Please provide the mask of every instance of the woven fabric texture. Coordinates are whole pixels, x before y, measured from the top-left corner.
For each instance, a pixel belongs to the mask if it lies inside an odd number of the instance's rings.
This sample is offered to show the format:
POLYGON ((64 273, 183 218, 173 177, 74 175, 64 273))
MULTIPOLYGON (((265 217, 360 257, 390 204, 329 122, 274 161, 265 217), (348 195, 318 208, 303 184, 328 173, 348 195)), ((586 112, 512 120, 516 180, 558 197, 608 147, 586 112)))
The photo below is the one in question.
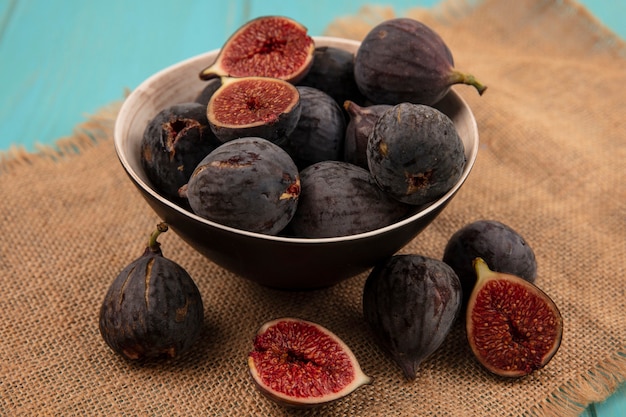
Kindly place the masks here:
MULTIPOLYGON (((455 325, 442 347, 423 364, 415 381, 409 382, 374 342, 361 313, 361 295, 366 273, 324 290, 301 292, 273 291, 233 275, 199 255, 171 231, 160 238, 164 254, 187 269, 199 286, 205 306, 205 329, 191 352, 175 360, 142 366, 122 360, 107 347, 98 332, 98 312, 106 290, 124 266, 142 254, 149 235, 159 220, 129 181, 114 153, 112 131, 119 102, 101 111, 55 147, 31 153, 13 151, 0 159, 0 282, 0 415, 109 415, 332 416, 577 416, 587 404, 607 398, 626 377, 626 188, 624 180, 626 153, 626 45, 573 1, 526 0, 510 1, 487 0, 478 2, 448 1, 433 9, 408 10, 404 13, 422 20, 441 34, 455 56, 456 67, 472 73, 490 87, 481 98, 470 86, 454 87, 469 103, 477 119, 481 141, 477 163, 466 184, 442 214, 401 252, 441 258, 448 238, 463 225, 479 219, 495 219, 507 224, 524 236, 538 257, 538 285, 554 299, 564 316, 565 330, 561 348, 546 368, 520 380, 504 380, 486 373, 471 356, 461 324, 455 325), (353 349, 364 370, 375 382, 330 405, 300 412, 288 411, 258 394, 248 374, 246 360, 255 331, 266 321, 281 316, 293 316, 316 321, 334 331, 353 349)), ((389 7, 369 7, 356 15, 335 20, 328 28, 328 34, 359 39, 376 23, 395 14, 389 7)))

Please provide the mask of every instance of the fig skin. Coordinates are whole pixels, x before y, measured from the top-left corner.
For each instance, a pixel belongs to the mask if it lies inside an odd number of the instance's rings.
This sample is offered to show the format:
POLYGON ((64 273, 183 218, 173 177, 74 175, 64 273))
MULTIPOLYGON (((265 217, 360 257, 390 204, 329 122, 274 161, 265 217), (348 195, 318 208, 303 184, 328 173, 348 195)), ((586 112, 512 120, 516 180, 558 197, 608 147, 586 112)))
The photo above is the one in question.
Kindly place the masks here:
POLYGON ((178 196, 178 189, 187 182, 194 169, 201 160, 221 143, 215 136, 211 130, 206 115, 206 107, 193 102, 172 105, 162 110, 149 121, 143 133, 141 144, 141 161, 143 169, 156 190, 167 198, 181 205, 182 203, 178 196))
POLYGON ((315 88, 303 86, 296 86, 300 96, 301 112, 297 125, 288 138, 285 144, 281 145, 293 159, 298 169, 302 170, 315 163, 327 160, 342 160, 343 147, 345 132, 345 119, 341 109, 335 101, 327 94, 315 88))
POLYGON ((369 169, 378 184, 387 194, 404 203, 420 206, 432 202, 446 193, 455 185, 461 176, 466 162, 463 143, 451 119, 440 111, 429 106, 409 103, 401 103, 384 112, 377 120, 368 139, 367 156, 369 169))
POLYGON ((409 102, 419 104, 434 105, 446 95, 452 85, 462 83, 474 86, 481 96, 486 88, 471 75, 463 73, 455 69, 452 53, 439 34, 421 22, 410 18, 393 18, 385 21, 374 27, 365 37, 361 43, 355 57, 354 72, 356 82, 361 92, 374 104, 397 104, 403 102, 409 102))
POLYGON ((181 195, 187 199, 194 213, 209 220, 228 226, 252 232, 274 235, 281 231, 291 220, 296 210, 300 193, 300 176, 294 162, 284 150, 266 139, 253 137, 233 140, 223 144, 201 161, 186 185, 180 189, 181 195))
POLYGON ((216 78, 208 81, 203 89, 199 92, 194 101, 205 106, 206 108, 210 99, 217 90, 221 87, 222 83, 221 78, 216 78))
POLYGON ((315 47, 314 41, 307 33, 307 28, 295 20, 282 16, 261 16, 247 22, 234 32, 223 45, 214 63, 202 70, 199 75, 200 79, 207 80, 219 77, 243 77, 256 76, 276 78, 295 84, 307 74, 313 62, 315 47))
POLYGON ((143 255, 126 266, 115 279, 107 291, 99 313, 99 327, 101 335, 112 350, 128 360, 152 359, 161 357, 174 358, 188 351, 198 338, 203 325, 204 313, 201 295, 191 276, 179 265, 163 256, 157 237, 168 229, 166 223, 161 223, 152 235, 143 255))
POLYGON ((473 263, 476 258, 480 257, 495 271, 518 276, 534 284, 537 276, 537 264, 535 254, 532 248, 522 236, 508 225, 494 220, 481 219, 465 225, 456 231, 449 239, 444 250, 443 261, 450 265, 460 279, 463 290, 463 302, 464 308, 476 282, 476 273, 473 263))
POLYGON ((346 128, 344 143, 344 161, 357 165, 365 169, 369 169, 367 158, 367 147, 369 136, 376 122, 385 111, 393 107, 392 105, 378 105, 362 106, 351 100, 346 100, 343 106, 347 113, 349 118, 346 128))
POLYGON ((461 287, 457 276, 448 265, 438 260, 413 254, 393 256, 373 268, 366 281, 363 292, 363 313, 366 320, 384 351, 398 364, 407 380, 415 380, 420 364, 432 355, 444 341, 459 313, 461 305, 461 287))
POLYGON ((559 349, 563 331, 563 320, 560 312, 553 300, 544 292, 532 283, 513 275, 492 271, 483 259, 477 258, 473 261, 478 279, 468 302, 466 317, 466 329, 467 339, 474 356, 483 367, 495 375, 510 378, 520 378, 546 366, 559 349))
POLYGON ((366 99, 359 90, 354 77, 354 54, 343 49, 330 46, 320 46, 315 49, 312 65, 304 78, 299 81, 298 85, 312 87, 321 90, 333 98, 340 107, 349 99, 355 102, 364 103, 366 99))
POLYGON ((364 385, 372 383, 372 379, 363 372, 353 352, 339 337, 319 324, 296 318, 279 318, 266 323, 259 329, 253 341, 254 347, 247 357, 250 374, 258 390, 266 397, 285 407, 310 408, 330 403, 344 397, 364 385))
POLYGON ((345 236, 366 232, 387 226, 407 216, 413 208, 389 197, 378 187, 371 175, 367 170, 342 161, 323 161, 312 165, 301 171, 300 176, 302 190, 296 212, 287 229, 290 235, 295 237, 314 238, 345 236))
POLYGON ((221 87, 213 93, 207 105, 206 112, 208 122, 215 136, 223 143, 242 137, 260 137, 278 144, 284 144, 296 127, 300 117, 302 108, 297 88, 288 82, 277 79, 262 77, 246 77, 242 78, 223 78, 221 87))

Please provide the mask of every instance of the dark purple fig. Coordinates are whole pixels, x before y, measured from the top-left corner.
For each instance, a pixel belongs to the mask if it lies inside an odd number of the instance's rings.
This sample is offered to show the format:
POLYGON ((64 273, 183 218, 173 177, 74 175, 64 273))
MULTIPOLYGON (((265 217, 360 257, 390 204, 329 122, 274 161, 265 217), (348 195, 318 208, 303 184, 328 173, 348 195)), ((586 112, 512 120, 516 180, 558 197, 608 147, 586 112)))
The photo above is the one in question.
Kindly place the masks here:
POLYGON ((188 184, 181 188, 181 195, 187 198, 194 213, 209 220, 228 226, 252 232, 274 235, 281 231, 292 218, 295 213, 300 193, 300 177, 296 166, 287 153, 280 147, 262 138, 241 138, 224 143, 201 161, 191 177, 188 184))
POLYGON ((367 150, 368 167, 376 181, 383 190, 397 200, 414 205, 422 205, 430 203, 442 196, 454 186, 461 176, 466 162, 463 143, 449 117, 440 111, 428 106, 408 103, 401 103, 384 112, 376 122, 369 138, 367 150))
POLYGON ((461 287, 457 276, 449 266, 441 261, 417 255, 395 255, 387 260, 375 266, 367 278, 363 292, 363 310, 365 319, 371 328, 381 346, 400 367, 405 377, 410 380, 415 379, 420 364, 434 353, 440 346, 448 334, 459 312, 461 305, 461 287))
POLYGON ((444 250, 443 261, 450 265, 460 279, 463 290, 464 306, 468 300, 476 281, 476 273, 473 265, 474 259, 480 257, 495 271, 515 275, 531 282, 535 281, 537 274, 537 266, 535 254, 524 238, 510 227, 500 222, 492 220, 479 220, 462 227, 451 236, 444 250))
POLYGON ((243 77, 256 76, 276 78, 295 83, 305 76, 312 64, 315 47, 314 41, 307 33, 307 28, 292 19, 281 16, 262 16, 249 21, 239 28, 225 43, 221 49, 215 62, 201 71, 199 75, 201 79, 206 80, 219 77, 243 77))
POLYGON ((391 105, 381 105, 361 106, 350 100, 344 101, 344 108, 347 112, 349 116, 349 121, 346 128, 344 143, 344 161, 357 165, 365 169, 369 169, 367 159, 367 147, 369 136, 376 122, 384 112, 392 107, 391 105))
POLYGON ((364 374, 355 356, 347 345, 335 334, 316 323, 294 318, 281 318, 270 321, 261 327, 254 338, 254 346, 248 357, 249 370, 255 384, 262 394, 282 405, 290 407, 308 408, 325 404, 339 399, 348 395, 361 386, 371 382, 371 378, 364 374))
POLYGON ((205 86, 196 97, 194 101, 203 105, 207 106, 210 99, 217 89, 221 88, 222 83, 220 78, 216 78, 208 81, 205 86))
POLYGON ((312 165, 301 171, 301 182, 302 190, 297 210, 289 226, 289 230, 295 237, 318 238, 352 235, 366 232, 387 226, 405 217, 412 207, 401 203, 387 196, 377 185, 367 170, 342 161, 324 161, 312 165))
POLYGON ((452 55, 448 47, 439 35, 429 27, 420 22, 410 18, 393 18, 385 21, 374 27, 365 37, 361 43, 355 57, 354 72, 356 82, 361 92, 374 104, 397 104, 403 102, 409 102, 419 104, 433 105, 445 96, 452 85, 462 83, 474 86, 482 96, 486 88, 471 75, 463 73, 455 69, 452 55))
POLYGON ((300 171, 313 163, 329 160, 342 160, 343 145, 345 132, 345 119, 342 111, 338 104, 327 94, 315 88, 303 86, 298 86, 301 106, 301 114, 295 129, 289 136, 287 141, 282 147, 289 153, 300 171))
POLYGON ((261 77, 247 77, 243 78, 222 78, 222 86, 213 93, 206 109, 208 121, 217 138, 224 142, 243 137, 260 137, 275 143, 281 144, 285 142, 297 125, 301 112, 299 93, 295 86, 285 81, 273 78, 261 77))
POLYGON ((335 100, 341 107, 345 101, 349 99, 356 102, 363 103, 365 99, 358 89, 354 76, 354 55, 353 53, 340 48, 329 46, 320 46, 315 49, 313 63, 307 74, 298 84, 315 88, 325 92, 335 100))
POLYGON ((141 141, 141 162, 147 176, 157 191, 169 199, 179 202, 178 189, 187 182, 191 174, 199 162, 203 158, 220 144, 210 128, 207 120, 205 107, 197 103, 190 102, 170 106, 162 110, 148 122, 141 141))
POLYGON ((503 377, 522 377, 546 366, 556 353, 561 343, 563 330, 563 320, 560 312, 553 300, 544 292, 528 281, 516 276, 493 271, 482 258, 475 258, 474 265, 478 279, 469 299, 466 315, 466 328, 469 345, 477 360, 489 371, 503 377))
POLYGON ((203 325, 204 313, 201 295, 195 283, 186 270, 173 261, 164 257, 157 239, 160 233, 167 231, 168 227, 165 223, 160 223, 150 238, 144 254, 124 268, 113 282, 106 294, 100 310, 99 319, 99 327, 102 337, 112 350, 127 359, 135 360, 164 357, 173 358, 189 350, 198 337, 203 325))

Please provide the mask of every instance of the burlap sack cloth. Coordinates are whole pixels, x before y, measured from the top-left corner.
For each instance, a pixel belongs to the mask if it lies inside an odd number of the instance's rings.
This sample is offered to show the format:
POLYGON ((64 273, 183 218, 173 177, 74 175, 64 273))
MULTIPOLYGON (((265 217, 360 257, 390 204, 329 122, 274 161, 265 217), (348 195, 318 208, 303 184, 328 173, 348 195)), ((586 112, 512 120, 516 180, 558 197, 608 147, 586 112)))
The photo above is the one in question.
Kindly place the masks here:
MULTIPOLYGON (((564 315, 565 331, 561 349, 547 367, 527 378, 508 382, 485 373, 472 357, 458 324, 443 345, 422 367, 415 382, 405 382, 398 368, 374 345, 361 313, 361 292, 366 273, 326 290, 294 293, 267 289, 231 274, 197 254, 171 232, 160 238, 165 255, 184 266, 197 281, 206 307, 206 327, 195 350, 173 362, 141 367, 118 358, 104 343, 98 331, 97 314, 106 290, 121 268, 141 254, 147 238, 158 221, 127 178, 115 156, 111 136, 117 105, 104 110, 76 130, 74 137, 59 141, 59 150, 43 149, 36 154, 13 152, 3 157, 0 173, 0 280, 0 415, 222 415, 457 416, 578 415, 588 403, 606 399, 626 377, 626 244, 626 189, 623 178, 626 155, 626 46, 571 1, 521 0, 514 2, 493 0, 470 6, 460 0, 435 9, 408 11, 438 30, 453 50, 458 68, 470 71, 490 87, 482 98, 468 86, 456 89, 471 103, 482 138, 477 164, 465 186, 441 216, 402 251, 441 258, 446 241, 457 228, 480 218, 501 220, 520 232, 536 251, 539 268, 538 285, 553 297, 564 315), (353 349, 365 372, 374 377, 374 383, 331 405, 302 412, 289 412, 259 395, 248 376, 246 360, 253 335, 262 323, 278 316, 295 316, 320 322, 341 336, 353 349)), ((374 8, 330 25, 329 34, 360 38, 378 20, 392 16, 390 9, 374 8)))

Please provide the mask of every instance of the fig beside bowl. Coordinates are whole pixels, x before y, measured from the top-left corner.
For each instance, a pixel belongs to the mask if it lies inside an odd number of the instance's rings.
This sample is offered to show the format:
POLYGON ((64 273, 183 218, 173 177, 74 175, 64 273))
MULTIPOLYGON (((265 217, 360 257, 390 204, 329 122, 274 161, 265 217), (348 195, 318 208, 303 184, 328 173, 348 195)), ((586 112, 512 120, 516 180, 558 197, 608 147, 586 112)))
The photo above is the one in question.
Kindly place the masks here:
MULTIPOLYGON (((451 118, 465 146, 466 165, 458 181, 445 195, 401 221, 373 231, 350 236, 307 239, 265 235, 232 228, 202 218, 162 196, 154 189, 141 165, 140 144, 143 132, 149 120, 163 108, 177 102, 193 101, 206 84, 198 78, 198 71, 212 63, 218 54, 219 49, 190 58, 160 71, 144 81, 127 97, 120 110, 114 129, 114 144, 119 161, 130 179, 155 213, 177 234, 193 248, 218 265, 240 276, 268 287, 295 290, 322 288, 332 285, 370 269, 378 262, 394 254, 412 240, 435 219, 456 194, 467 178, 476 160, 479 142, 476 120, 466 102, 453 89, 435 106, 451 118)), ((317 46, 333 46, 355 53, 360 44, 355 41, 329 37, 313 37, 317 46)))

